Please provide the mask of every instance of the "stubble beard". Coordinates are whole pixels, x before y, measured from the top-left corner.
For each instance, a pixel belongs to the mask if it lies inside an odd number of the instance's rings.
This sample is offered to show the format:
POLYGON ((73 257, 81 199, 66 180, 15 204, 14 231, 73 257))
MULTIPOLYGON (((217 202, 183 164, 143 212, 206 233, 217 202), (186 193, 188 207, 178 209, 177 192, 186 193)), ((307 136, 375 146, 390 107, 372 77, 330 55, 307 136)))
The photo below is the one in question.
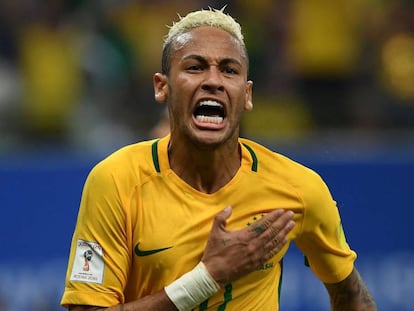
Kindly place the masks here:
POLYGON ((238 140, 238 136, 239 132, 237 127, 230 132, 230 133, 226 134, 219 139, 213 140, 213 141, 206 139, 201 138, 194 133, 190 133, 187 137, 190 143, 200 150, 205 151, 214 151, 224 147, 227 148, 231 148, 235 145, 237 145, 238 140))

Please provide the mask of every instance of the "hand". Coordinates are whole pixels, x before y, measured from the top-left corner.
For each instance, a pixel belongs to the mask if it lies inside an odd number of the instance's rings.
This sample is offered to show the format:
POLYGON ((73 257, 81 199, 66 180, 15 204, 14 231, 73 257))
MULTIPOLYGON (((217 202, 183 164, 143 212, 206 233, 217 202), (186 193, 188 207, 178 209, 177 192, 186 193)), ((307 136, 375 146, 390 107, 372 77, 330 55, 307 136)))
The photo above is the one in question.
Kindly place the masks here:
POLYGON ((230 216, 232 211, 231 207, 226 207, 223 211, 216 215, 204 253, 201 260, 215 281, 222 287, 231 282, 255 270, 281 250, 287 242, 287 234, 291 231, 294 226, 293 217, 294 213, 291 211, 286 211, 279 209, 272 211, 263 218, 250 226, 240 230, 230 231, 226 229, 226 221, 230 216))

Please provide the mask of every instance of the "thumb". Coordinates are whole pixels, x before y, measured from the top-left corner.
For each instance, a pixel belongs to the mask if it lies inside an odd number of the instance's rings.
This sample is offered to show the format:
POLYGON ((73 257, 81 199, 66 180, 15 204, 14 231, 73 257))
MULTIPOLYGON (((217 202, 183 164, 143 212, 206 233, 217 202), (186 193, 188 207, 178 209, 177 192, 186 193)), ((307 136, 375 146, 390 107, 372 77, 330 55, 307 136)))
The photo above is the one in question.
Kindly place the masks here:
POLYGON ((226 226, 226 222, 229 217, 231 216, 232 212, 232 207, 230 206, 226 206, 222 211, 217 214, 216 214, 213 226, 214 227, 224 228, 226 226))

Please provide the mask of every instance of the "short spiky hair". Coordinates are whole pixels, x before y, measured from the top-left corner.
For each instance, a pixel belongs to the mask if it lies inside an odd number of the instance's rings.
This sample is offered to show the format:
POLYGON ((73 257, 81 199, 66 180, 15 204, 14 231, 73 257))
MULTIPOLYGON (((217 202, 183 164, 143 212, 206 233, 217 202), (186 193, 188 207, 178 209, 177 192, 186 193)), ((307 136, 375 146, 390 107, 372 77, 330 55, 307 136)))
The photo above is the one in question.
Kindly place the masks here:
POLYGON ((207 10, 202 9, 202 10, 192 12, 183 17, 179 16, 179 21, 173 23, 164 41, 162 57, 162 71, 164 74, 168 74, 170 67, 170 62, 172 50, 172 45, 175 39, 181 35, 190 31, 193 29, 204 26, 209 26, 221 29, 227 32, 239 41, 245 52, 247 61, 247 53, 240 24, 236 22, 234 18, 224 12, 225 6, 221 10, 210 8, 207 10))

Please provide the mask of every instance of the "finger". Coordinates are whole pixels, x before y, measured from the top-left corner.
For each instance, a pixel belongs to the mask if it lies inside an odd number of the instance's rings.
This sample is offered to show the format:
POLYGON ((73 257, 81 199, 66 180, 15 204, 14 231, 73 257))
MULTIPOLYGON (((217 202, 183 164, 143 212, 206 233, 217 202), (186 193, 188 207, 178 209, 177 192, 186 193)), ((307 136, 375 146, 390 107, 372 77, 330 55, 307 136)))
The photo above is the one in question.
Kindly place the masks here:
POLYGON ((287 236, 289 232, 293 229, 295 225, 295 221, 289 221, 279 232, 274 238, 267 243, 266 242, 265 249, 266 249, 270 252, 271 256, 272 257, 283 248, 288 241, 287 236))
POLYGON ((226 222, 229 217, 231 216, 232 212, 232 207, 230 206, 228 206, 225 208, 215 216, 215 219, 213 223, 213 230, 215 227, 219 228, 223 228, 226 226, 226 222))
POLYGON ((276 209, 272 211, 271 212, 266 214, 265 218, 269 220, 271 222, 275 221, 282 215, 287 212, 283 209, 276 209))
POLYGON ((282 209, 277 209, 268 214, 262 219, 254 223, 250 228, 250 232, 252 232, 256 237, 261 235, 265 232, 269 240, 275 237, 279 232, 287 223, 289 220, 293 219, 294 213, 291 211, 285 211, 282 209))
POLYGON ((265 232, 268 227, 270 227, 272 222, 276 220, 284 213, 284 209, 277 209, 275 210, 274 210, 268 214, 262 219, 254 223, 249 229, 249 231, 253 233, 256 236, 258 236, 265 232))
POLYGON ((275 220, 277 221, 270 222, 270 220, 265 218, 264 219, 265 225, 267 228, 266 232, 266 236, 268 236, 269 240, 274 239, 282 230, 286 229, 286 227, 289 223, 289 222, 293 220, 294 214, 292 211, 287 211, 283 213, 275 220))
POLYGON ((268 260, 269 260, 275 256, 281 249, 282 248, 277 247, 279 248, 276 248, 270 251, 267 258, 265 259, 268 260))

